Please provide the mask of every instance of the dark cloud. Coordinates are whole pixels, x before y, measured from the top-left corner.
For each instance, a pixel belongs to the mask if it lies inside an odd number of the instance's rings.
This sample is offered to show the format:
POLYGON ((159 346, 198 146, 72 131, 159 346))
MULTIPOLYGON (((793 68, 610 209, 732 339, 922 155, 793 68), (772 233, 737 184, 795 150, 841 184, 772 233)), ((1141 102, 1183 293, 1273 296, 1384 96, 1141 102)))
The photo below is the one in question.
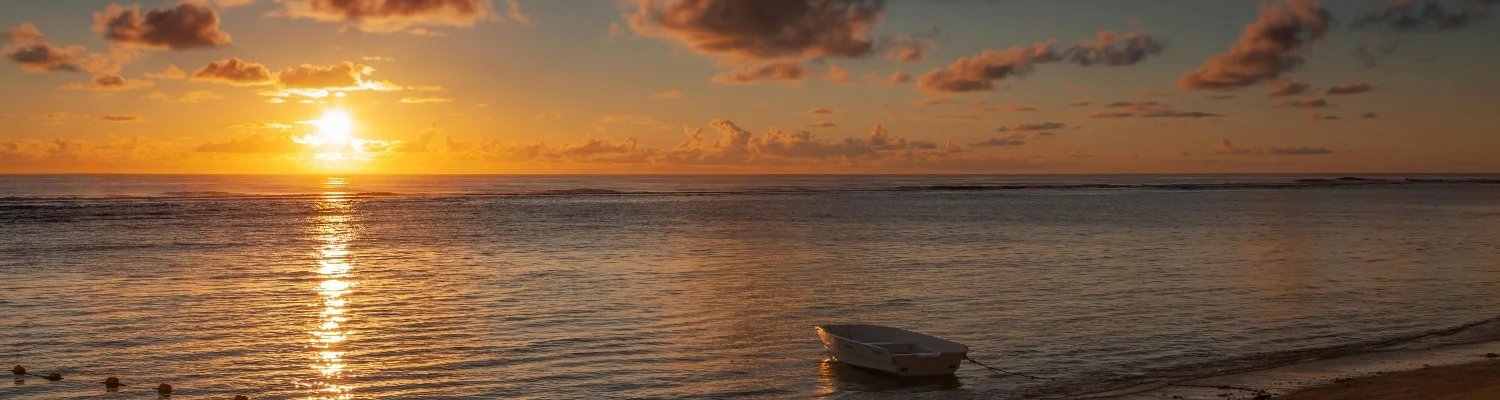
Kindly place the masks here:
POLYGON ((129 79, 119 75, 113 74, 102 74, 94 76, 88 83, 75 82, 62 86, 63 89, 78 90, 113 91, 122 91, 133 90, 153 86, 155 85, 153 81, 135 79, 129 79))
POLYGON ((1099 104, 1095 101, 1089 100, 1083 100, 1079 101, 1075 101, 1067 103, 1068 106, 1076 107, 1080 107, 1093 106, 1099 104))
POLYGON ((1307 119, 1316 121, 1319 120, 1342 120, 1342 118, 1337 116, 1331 115, 1322 115, 1315 113, 1313 113, 1308 115, 1307 119))
POLYGON ((1013 77, 1021 77, 1032 73, 1038 64, 1068 61, 1083 66, 1122 66, 1133 65, 1161 51, 1162 45, 1160 41, 1144 34, 1132 33, 1121 35, 1108 31, 1101 31, 1098 37, 1061 51, 1055 51, 1053 42, 1036 43, 1030 46, 1014 46, 1003 51, 985 50, 976 55, 959 59, 944 68, 934 69, 918 78, 917 89, 934 93, 957 93, 995 90, 994 82, 1013 77))
POLYGON ((1361 115, 1361 117, 1365 119, 1378 119, 1379 117, 1380 116, 1376 113, 1372 112, 1368 112, 1361 115))
POLYGON ((834 114, 838 112, 838 110, 832 110, 827 108, 821 107, 815 107, 804 112, 805 114, 812 115, 829 115, 834 114))
POLYGON ((401 32, 429 36, 443 36, 422 26, 470 27, 480 22, 513 20, 529 26, 530 18, 520 12, 518 3, 513 0, 508 1, 510 7, 503 14, 497 11, 490 0, 286 0, 281 2, 284 7, 269 15, 288 18, 304 18, 318 21, 344 23, 341 29, 377 33, 401 32))
POLYGON ((1066 123, 1054 122, 1042 122, 1040 123, 1023 123, 999 128, 998 131, 1005 132, 1009 131, 1020 132, 1026 132, 1052 130, 1062 129, 1068 126, 1066 123))
POLYGON ((805 125, 809 128, 832 128, 837 127, 836 122, 832 121, 825 121, 823 122, 818 122, 812 123, 805 125))
POLYGON ((1272 147, 1268 152, 1268 154, 1277 155, 1321 155, 1335 153, 1331 150, 1326 148, 1294 147, 1272 147))
POLYGON ((1151 101, 1133 103, 1125 102, 1117 102, 1106 105, 1107 109, 1085 115, 1086 118, 1200 118, 1219 117, 1223 115, 1196 111, 1182 111, 1174 109, 1167 105, 1151 101))
POLYGON ((1435 1, 1398 0, 1382 11, 1361 16, 1353 21, 1350 28, 1381 30, 1400 33, 1407 32, 1437 32, 1463 29, 1475 22, 1486 17, 1485 9, 1500 2, 1493 0, 1467 1, 1458 9, 1445 8, 1443 4, 1435 1))
POLYGON ((1127 33, 1123 35, 1107 30, 1103 30, 1098 33, 1097 39, 1085 41, 1067 51, 1067 59, 1079 65, 1088 66, 1096 65, 1117 66, 1134 65, 1144 60, 1149 56, 1158 54, 1164 49, 1165 45, 1161 40, 1141 33, 1127 33))
POLYGON ((230 58, 211 63, 197 70, 190 75, 191 80, 198 81, 213 82, 239 86, 249 86, 266 85, 275 83, 275 77, 270 70, 260 64, 248 62, 237 58, 230 58))
POLYGON ((970 146, 975 147, 1005 147, 1025 145, 1027 141, 1012 137, 1010 138, 992 138, 971 143, 970 146))
POLYGON ((170 49, 174 50, 223 46, 231 43, 231 36, 219 29, 220 19, 216 12, 206 4, 190 1, 184 1, 170 8, 154 9, 142 14, 139 6, 126 7, 113 4, 109 5, 104 12, 94 14, 94 31, 114 44, 154 49, 170 49))
POLYGON ((952 100, 946 97, 934 97, 925 99, 909 101, 905 104, 912 107, 932 107, 948 106, 956 104, 952 100))
POLYGON ((20 64, 23 71, 34 72, 76 72, 117 73, 120 67, 109 57, 98 54, 88 54, 86 49, 81 46, 58 47, 51 44, 40 31, 32 23, 25 23, 7 32, 9 44, 0 49, 0 53, 8 60, 20 64))
POLYGON ((1305 83, 1292 81, 1283 81, 1272 84, 1267 96, 1277 97, 1284 96, 1294 96, 1306 93, 1311 89, 1311 85, 1305 83))
POLYGON ((1327 95, 1347 95, 1365 93, 1376 89, 1376 87, 1366 82, 1358 82, 1344 85, 1338 85, 1331 87, 1327 90, 1327 95))
POLYGON ((629 25, 637 34, 667 39, 681 43, 697 53, 741 60, 802 59, 842 57, 864 57, 872 52, 875 43, 866 36, 866 31, 883 18, 885 0, 764 0, 750 1, 728 0, 633 0, 636 9, 627 18, 629 25))
POLYGON ((1207 96, 1207 99, 1214 100, 1221 100, 1234 99, 1238 96, 1231 94, 1216 94, 1214 95, 1207 96))
POLYGON ((1039 110, 1035 107, 1012 104, 1007 104, 1005 105, 996 107, 990 106, 979 107, 983 110, 988 111, 1011 112, 1034 112, 1039 110))
POLYGON ((1321 40, 1332 26, 1334 21, 1331 13, 1315 4, 1312 0, 1285 0, 1280 2, 1263 4, 1258 20, 1246 26, 1242 35, 1229 52, 1223 53, 1212 58, 1199 68, 1180 77, 1176 85, 1183 90, 1224 90, 1249 86, 1262 81, 1279 78, 1283 73, 1293 70, 1303 63, 1302 52, 1308 43, 1321 40))
POLYGON ((65 112, 54 112, 52 113, 4 114, 0 114, 0 117, 13 118, 25 118, 35 120, 56 122, 73 121, 92 121, 115 122, 144 122, 144 119, 135 115, 109 115, 77 114, 65 112))
POLYGON ((1329 106, 1329 103, 1324 99, 1307 98, 1303 99, 1290 99, 1280 100, 1274 103, 1274 107, 1291 108, 1320 108, 1329 106))
POLYGON ((740 65, 731 70, 714 75, 712 79, 714 82, 735 84, 750 84, 764 82, 778 82, 788 85, 799 85, 802 81, 818 74, 815 70, 806 67, 801 62, 793 61, 775 61, 758 65, 740 65))

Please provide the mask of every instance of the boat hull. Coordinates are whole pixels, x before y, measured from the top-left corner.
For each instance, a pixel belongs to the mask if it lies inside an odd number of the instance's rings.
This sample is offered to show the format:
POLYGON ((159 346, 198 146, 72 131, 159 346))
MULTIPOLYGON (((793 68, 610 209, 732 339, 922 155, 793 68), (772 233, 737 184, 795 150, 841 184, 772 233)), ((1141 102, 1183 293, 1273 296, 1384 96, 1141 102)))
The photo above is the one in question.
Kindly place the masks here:
POLYGON ((853 366, 901 377, 914 377, 950 375, 956 373, 967 353, 966 347, 958 351, 904 353, 893 348, 852 340, 831 332, 821 326, 816 328, 825 348, 835 360, 853 366))

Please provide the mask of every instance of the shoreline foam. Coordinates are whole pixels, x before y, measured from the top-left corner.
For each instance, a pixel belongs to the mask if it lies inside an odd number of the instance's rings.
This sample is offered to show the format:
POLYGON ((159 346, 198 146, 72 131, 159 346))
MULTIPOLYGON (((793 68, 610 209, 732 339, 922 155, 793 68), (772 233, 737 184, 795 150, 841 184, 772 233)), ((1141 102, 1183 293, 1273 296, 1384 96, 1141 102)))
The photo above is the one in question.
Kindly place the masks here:
MULTIPOLYGON (((1458 374, 1467 374, 1471 365, 1486 365, 1499 363, 1485 357, 1486 353, 1500 352, 1500 341, 1451 345, 1429 348, 1380 351, 1327 359, 1311 359, 1304 362, 1262 370, 1207 377, 1178 382, 1165 387, 1132 393, 1119 392, 1091 397, 1134 400, 1157 399, 1213 400, 1232 399, 1252 399, 1261 394, 1269 394, 1280 399, 1300 392, 1299 396, 1323 396, 1312 390, 1346 382, 1375 382, 1384 379, 1412 379, 1407 375, 1440 367, 1439 373, 1447 374, 1451 367, 1458 374)), ((1343 397, 1294 397, 1303 400, 1338 399, 1343 397)), ((1434 398, 1424 393, 1417 398, 1434 398)), ((1354 397, 1358 398, 1381 399, 1381 397, 1354 397)), ((1500 387, 1500 379, 1494 384, 1500 387)))

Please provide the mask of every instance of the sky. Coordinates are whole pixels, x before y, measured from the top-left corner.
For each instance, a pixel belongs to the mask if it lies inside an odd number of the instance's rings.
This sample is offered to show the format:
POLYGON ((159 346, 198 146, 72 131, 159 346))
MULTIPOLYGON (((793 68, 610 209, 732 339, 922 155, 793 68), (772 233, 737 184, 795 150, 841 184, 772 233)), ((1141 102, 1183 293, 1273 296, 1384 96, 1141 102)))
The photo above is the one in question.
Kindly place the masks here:
POLYGON ((145 2, 12 0, 1 3, 0 173, 399 173, 485 174, 580 173, 679 174, 702 173, 1219 173, 1500 172, 1500 59, 1487 41, 1500 36, 1500 0, 1215 0, 1027 1, 901 0, 149 0, 145 2))

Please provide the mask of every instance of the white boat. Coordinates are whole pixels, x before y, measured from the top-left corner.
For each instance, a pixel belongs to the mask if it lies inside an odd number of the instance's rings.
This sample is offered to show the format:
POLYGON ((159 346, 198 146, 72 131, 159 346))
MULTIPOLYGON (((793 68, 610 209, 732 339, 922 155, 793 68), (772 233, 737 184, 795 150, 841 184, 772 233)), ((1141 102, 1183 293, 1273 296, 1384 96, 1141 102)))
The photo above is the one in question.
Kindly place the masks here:
POLYGON ((892 327, 857 324, 819 325, 815 327, 826 349, 838 361, 858 367, 880 371, 903 377, 930 376, 954 374, 959 368, 969 349, 965 345, 936 337, 892 327))

